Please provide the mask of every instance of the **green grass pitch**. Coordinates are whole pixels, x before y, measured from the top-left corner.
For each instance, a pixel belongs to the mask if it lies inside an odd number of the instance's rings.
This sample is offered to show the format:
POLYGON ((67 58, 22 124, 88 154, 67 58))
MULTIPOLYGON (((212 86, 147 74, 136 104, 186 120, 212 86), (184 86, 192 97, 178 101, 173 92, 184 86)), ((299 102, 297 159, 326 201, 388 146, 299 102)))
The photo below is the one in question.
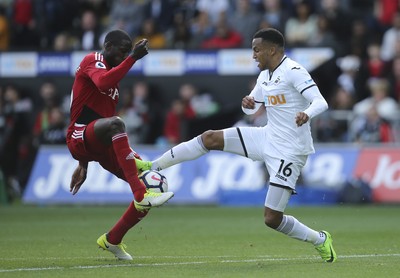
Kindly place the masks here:
POLYGON ((294 240, 267 228, 263 223, 263 208, 201 207, 168 205, 152 210, 147 218, 128 233, 125 239, 129 251, 135 258, 132 262, 117 261, 112 254, 97 248, 96 239, 110 228, 125 210, 124 206, 47 206, 43 207, 15 205, 0 207, 0 277, 189 277, 372 277, 400 277, 400 206, 346 206, 324 207, 289 207, 287 213, 295 216, 304 223, 316 229, 325 229, 331 232, 338 257, 338 262, 332 264, 324 263, 310 244, 294 240))

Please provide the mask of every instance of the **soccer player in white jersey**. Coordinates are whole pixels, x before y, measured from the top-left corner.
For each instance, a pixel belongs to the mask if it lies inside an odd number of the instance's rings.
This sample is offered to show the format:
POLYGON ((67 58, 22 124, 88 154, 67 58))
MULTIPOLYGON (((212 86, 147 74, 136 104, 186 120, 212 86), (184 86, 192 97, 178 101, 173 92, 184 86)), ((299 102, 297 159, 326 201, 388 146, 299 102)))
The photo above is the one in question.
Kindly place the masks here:
POLYGON ((270 176, 269 187, 265 201, 264 221, 267 226, 293 238, 312 243, 325 262, 335 262, 337 257, 332 245, 332 237, 328 232, 313 230, 292 216, 283 214, 291 196, 295 191, 296 182, 307 159, 308 155, 314 152, 309 120, 327 109, 328 105, 312 78, 306 69, 285 55, 284 50, 285 41, 283 35, 276 29, 269 28, 260 30, 254 34, 252 43, 253 57, 261 70, 255 86, 251 93, 242 99, 242 110, 247 114, 255 114, 263 104, 267 112, 268 122, 265 127, 237 127, 220 130, 209 130, 191 140, 175 146, 153 162, 137 161, 137 167, 141 170, 154 169, 161 170, 181 162, 195 159, 207 153, 211 150, 218 150, 237 154, 258 161, 264 161, 270 176))

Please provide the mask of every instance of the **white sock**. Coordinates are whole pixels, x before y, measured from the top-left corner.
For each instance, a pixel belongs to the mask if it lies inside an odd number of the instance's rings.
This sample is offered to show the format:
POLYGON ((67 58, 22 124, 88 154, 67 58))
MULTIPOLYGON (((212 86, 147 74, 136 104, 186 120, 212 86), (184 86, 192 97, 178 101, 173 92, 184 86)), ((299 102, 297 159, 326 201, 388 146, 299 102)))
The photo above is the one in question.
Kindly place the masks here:
POLYGON ((316 245, 322 244, 325 240, 325 234, 311 229, 300 222, 292 216, 288 215, 284 215, 281 223, 276 230, 296 239, 312 243, 316 245))
POLYGON ((152 162, 152 170, 161 170, 182 162, 195 159, 209 152, 204 146, 200 135, 190 140, 179 144, 163 154, 163 155, 152 162))

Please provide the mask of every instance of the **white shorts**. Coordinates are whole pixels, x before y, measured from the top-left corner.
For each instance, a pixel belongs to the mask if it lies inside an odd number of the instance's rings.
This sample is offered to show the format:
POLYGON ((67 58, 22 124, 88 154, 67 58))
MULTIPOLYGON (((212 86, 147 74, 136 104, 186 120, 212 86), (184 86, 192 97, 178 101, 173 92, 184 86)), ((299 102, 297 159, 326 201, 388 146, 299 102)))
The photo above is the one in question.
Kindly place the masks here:
MULTIPOLYGON (((269 188, 276 187, 284 189, 290 193, 288 198, 295 191, 295 186, 302 169, 307 161, 307 155, 284 155, 274 148, 267 138, 266 134, 267 130, 261 127, 237 127, 233 128, 224 129, 224 147, 223 151, 232 153, 247 157, 255 161, 264 161, 265 164, 270 177, 269 182, 269 188)), ((276 194, 270 195, 268 192, 266 200, 271 206, 275 206, 274 203, 280 203, 278 199, 277 201, 271 199, 271 196, 280 195, 276 197, 281 199, 281 195, 287 195, 285 194, 276 194)), ((284 209, 281 204, 275 208, 268 206, 272 209, 284 209)), ((287 200, 285 206, 285 208, 288 200, 287 200)))

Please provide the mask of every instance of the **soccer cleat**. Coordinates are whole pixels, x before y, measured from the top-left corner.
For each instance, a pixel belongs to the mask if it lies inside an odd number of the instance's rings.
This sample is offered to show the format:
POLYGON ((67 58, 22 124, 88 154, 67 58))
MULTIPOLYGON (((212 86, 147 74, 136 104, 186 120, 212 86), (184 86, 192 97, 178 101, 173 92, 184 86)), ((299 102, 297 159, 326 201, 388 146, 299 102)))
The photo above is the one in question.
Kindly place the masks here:
POLYGON ((103 234, 97 239, 97 243, 99 247, 112 253, 120 260, 133 260, 131 255, 125 251, 126 245, 122 243, 120 243, 116 245, 112 244, 107 241, 107 234, 103 234))
POLYGON ((135 201, 134 200, 134 204, 137 210, 142 211, 148 210, 153 207, 157 207, 162 205, 175 195, 174 194, 173 192, 168 192, 160 193, 151 191, 147 189, 145 194, 143 200, 139 202, 135 201))
POLYGON ((139 173, 142 172, 143 172, 147 170, 151 170, 152 164, 152 162, 150 161, 145 161, 138 159, 135 158, 136 167, 139 173))
POLYGON ((315 248, 319 253, 321 257, 325 262, 329 262, 331 263, 336 261, 337 260, 337 256, 332 244, 333 242, 331 235, 326 231, 321 231, 321 233, 324 233, 326 237, 325 241, 321 244, 315 247, 315 248))

